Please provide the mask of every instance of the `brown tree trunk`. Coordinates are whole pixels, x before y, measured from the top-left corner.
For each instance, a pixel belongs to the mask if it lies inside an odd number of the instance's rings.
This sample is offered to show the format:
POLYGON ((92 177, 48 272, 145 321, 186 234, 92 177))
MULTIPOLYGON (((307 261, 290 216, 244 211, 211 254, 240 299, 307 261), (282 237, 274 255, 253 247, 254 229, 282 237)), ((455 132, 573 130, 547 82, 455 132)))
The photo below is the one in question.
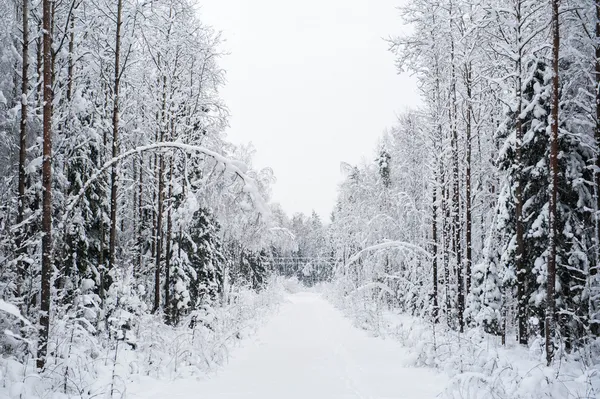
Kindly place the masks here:
POLYGON ((37 360, 36 364, 39 369, 43 368, 46 360, 50 321, 50 307, 52 256, 52 162, 52 101, 53 97, 52 86, 52 63, 51 10, 53 6, 53 0, 43 0, 43 80, 43 153, 42 174, 43 196, 42 229, 43 234, 42 241, 41 297, 40 302, 40 319, 37 360))
POLYGON ((552 64, 553 69, 552 86, 552 102, 551 125, 550 152, 550 190, 549 213, 549 249, 547 287, 547 302, 545 322, 545 341, 547 364, 550 365, 554 355, 554 350, 553 339, 555 331, 555 290, 556 268, 556 256, 557 212, 558 156, 559 104, 559 47, 560 43, 559 28, 559 9, 558 0, 552 0, 552 28, 553 46, 552 53, 553 57, 552 64))

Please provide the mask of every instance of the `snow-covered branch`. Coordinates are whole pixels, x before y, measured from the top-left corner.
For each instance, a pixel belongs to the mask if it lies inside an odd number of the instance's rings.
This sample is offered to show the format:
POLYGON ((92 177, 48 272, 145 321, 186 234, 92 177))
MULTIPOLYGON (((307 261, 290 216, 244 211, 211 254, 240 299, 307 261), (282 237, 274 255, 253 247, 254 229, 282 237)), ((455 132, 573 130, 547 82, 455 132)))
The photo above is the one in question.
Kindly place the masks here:
POLYGON ((1 299, 0 300, 0 312, 4 312, 9 314, 15 317, 20 320, 27 325, 31 325, 31 324, 27 319, 22 316, 19 310, 15 305, 8 303, 1 299))
POLYGON ((431 258, 432 256, 429 252, 418 246, 407 242, 399 241, 387 241, 367 247, 352 255, 344 267, 347 268, 358 260, 364 253, 376 251, 385 249, 396 248, 423 255, 428 258, 431 258))
POLYGON ((112 166, 118 164, 123 160, 135 155, 139 155, 145 152, 165 150, 180 150, 192 154, 201 154, 213 158, 216 162, 224 165, 226 170, 237 175, 244 183, 243 190, 251 199, 256 210, 264 217, 270 216, 270 210, 264 198, 260 195, 258 187, 254 179, 247 175, 247 166, 241 162, 230 159, 216 152, 201 146, 192 145, 176 142, 160 142, 151 144, 137 147, 127 151, 116 157, 109 160, 88 179, 84 184, 77 195, 70 199, 63 217, 63 222, 67 219, 77 203, 83 196, 90 186, 104 173, 111 169, 112 166))

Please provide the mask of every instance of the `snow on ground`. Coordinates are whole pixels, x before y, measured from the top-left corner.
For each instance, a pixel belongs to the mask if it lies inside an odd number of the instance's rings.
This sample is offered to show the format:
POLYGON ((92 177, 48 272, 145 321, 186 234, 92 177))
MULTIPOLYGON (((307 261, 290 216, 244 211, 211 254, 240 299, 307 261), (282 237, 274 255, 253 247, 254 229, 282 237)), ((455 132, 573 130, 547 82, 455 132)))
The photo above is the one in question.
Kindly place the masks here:
POLYGON ((324 399, 349 398, 390 399, 425 399, 434 398, 442 392, 448 378, 432 369, 411 367, 405 365, 409 356, 407 350, 397 341, 372 337, 366 332, 357 328, 326 300, 316 293, 299 292, 290 294, 287 301, 273 317, 239 348, 234 351, 229 362, 213 375, 201 380, 193 379, 182 379, 169 382, 160 382, 147 378, 128 388, 130 398, 156 399, 179 398, 228 399, 324 399))

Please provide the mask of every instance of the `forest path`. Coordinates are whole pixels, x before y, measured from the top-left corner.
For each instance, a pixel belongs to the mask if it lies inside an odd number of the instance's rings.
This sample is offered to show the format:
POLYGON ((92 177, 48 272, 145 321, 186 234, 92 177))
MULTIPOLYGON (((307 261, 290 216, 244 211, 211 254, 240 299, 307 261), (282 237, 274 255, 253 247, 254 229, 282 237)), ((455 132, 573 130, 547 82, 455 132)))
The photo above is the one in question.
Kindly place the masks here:
POLYGON ((435 398, 444 387, 447 378, 431 369, 403 367, 408 353, 398 342, 368 336, 367 332, 358 329, 325 299, 314 293, 298 293, 289 296, 278 312, 255 335, 234 351, 229 362, 211 378, 203 381, 180 380, 167 383, 158 390, 142 393, 146 399, 188 398, 217 399, 333 399, 343 398, 398 399, 423 399, 435 398))

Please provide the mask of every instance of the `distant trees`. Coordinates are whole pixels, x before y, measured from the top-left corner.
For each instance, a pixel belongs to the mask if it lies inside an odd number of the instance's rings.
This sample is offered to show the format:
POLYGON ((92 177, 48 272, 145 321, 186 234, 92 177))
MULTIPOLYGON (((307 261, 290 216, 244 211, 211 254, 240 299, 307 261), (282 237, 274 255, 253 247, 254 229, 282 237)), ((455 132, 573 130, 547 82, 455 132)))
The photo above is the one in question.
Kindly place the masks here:
MULTIPOLYGON (((423 264, 428 261, 423 251, 412 251, 418 247, 428 248, 430 230, 427 193, 431 184, 426 175, 417 171, 428 170, 432 143, 428 142, 421 129, 423 116, 410 112, 401 116, 397 125, 383 135, 373 162, 354 167, 345 164, 341 165, 346 176, 341 186, 337 204, 329 228, 335 258, 340 266, 338 276, 344 290, 352 291, 362 286, 371 287, 385 286, 393 295, 386 296, 387 300, 407 311, 418 313, 427 309, 423 306, 428 296, 423 287, 433 288, 429 283, 432 275, 424 273, 423 264), (366 253, 357 259, 355 254, 364 249, 387 241, 402 242, 407 244, 366 253)), ((371 298, 379 298, 380 292, 376 289, 374 293, 364 294, 371 298)))
POLYGON ((298 247, 293 256, 312 258, 324 258, 329 256, 328 251, 328 246, 325 227, 322 222, 320 216, 313 210, 309 217, 301 213, 297 213, 292 216, 289 227, 291 232, 295 235, 298 247))

